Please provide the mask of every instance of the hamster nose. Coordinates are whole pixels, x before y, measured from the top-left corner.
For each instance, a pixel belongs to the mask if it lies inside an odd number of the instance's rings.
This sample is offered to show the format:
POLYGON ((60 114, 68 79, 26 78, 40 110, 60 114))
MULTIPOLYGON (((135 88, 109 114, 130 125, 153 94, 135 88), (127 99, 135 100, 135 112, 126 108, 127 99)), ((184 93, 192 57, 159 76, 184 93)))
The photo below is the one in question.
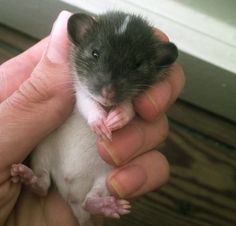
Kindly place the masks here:
POLYGON ((115 91, 113 86, 111 84, 109 85, 104 86, 101 90, 101 96, 106 99, 110 99, 109 100, 113 99, 115 95, 115 91))

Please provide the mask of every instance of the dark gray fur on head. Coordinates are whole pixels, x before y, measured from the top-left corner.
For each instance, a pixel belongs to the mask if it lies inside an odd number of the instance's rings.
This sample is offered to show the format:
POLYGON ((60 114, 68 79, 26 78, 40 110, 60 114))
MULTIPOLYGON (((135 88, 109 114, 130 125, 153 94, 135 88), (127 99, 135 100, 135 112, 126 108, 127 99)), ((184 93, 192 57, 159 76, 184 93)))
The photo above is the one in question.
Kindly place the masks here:
POLYGON ((72 58, 75 69, 79 79, 83 85, 85 85, 92 94, 99 95, 99 93, 104 86, 111 84, 116 94, 113 102, 118 103, 128 98, 131 98, 138 93, 151 86, 158 79, 158 75, 160 76, 161 72, 176 60, 178 53, 176 46, 173 43, 161 41, 154 33, 153 28, 142 17, 121 12, 110 12, 105 14, 94 17, 80 13, 72 15, 68 22, 68 32, 70 39, 73 43, 72 58))

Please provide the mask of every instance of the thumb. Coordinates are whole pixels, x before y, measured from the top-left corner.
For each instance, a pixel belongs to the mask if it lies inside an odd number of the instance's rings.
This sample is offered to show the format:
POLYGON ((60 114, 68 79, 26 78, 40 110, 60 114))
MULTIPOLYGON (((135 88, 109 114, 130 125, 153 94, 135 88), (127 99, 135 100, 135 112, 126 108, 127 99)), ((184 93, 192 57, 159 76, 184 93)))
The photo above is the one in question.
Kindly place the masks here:
POLYGON ((54 96, 61 98, 64 96, 64 91, 66 87, 71 86, 71 77, 68 63, 69 49, 69 41, 67 35, 67 21, 71 14, 66 11, 62 11, 59 15, 53 26, 47 48, 40 61, 33 71, 30 77, 18 90, 24 92, 24 96, 28 96, 32 102, 41 102, 41 98, 43 100, 48 99, 54 96), (29 94, 26 93, 29 92, 29 94))
POLYGON ((34 70, 29 78, 9 97, 0 105, 0 147, 0 155, 1 163, 0 168, 9 166, 10 164, 23 161, 29 153, 40 141, 43 138, 62 123, 72 110, 74 101, 72 83, 67 62, 68 50, 68 43, 66 27, 67 21, 70 15, 68 12, 62 12, 57 19, 55 23, 51 34, 49 43, 46 51, 39 63, 34 70))
POLYGON ((67 22, 69 18, 71 15, 71 13, 67 11, 62 11, 59 15, 53 26, 48 47, 46 52, 46 56, 52 63, 61 64, 67 63, 68 50, 69 44, 68 46, 67 26, 67 22))

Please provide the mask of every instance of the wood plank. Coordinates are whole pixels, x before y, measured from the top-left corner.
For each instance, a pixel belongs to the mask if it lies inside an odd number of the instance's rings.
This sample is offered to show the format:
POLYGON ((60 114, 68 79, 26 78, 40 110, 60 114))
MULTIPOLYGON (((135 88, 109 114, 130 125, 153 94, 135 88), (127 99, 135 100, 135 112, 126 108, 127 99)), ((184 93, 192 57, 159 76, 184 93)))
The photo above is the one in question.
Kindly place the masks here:
POLYGON ((1 48, 1 44, 0 46, 0 65, 4 62, 11 58, 15 56, 15 54, 10 52, 11 51, 4 49, 6 48, 1 48))
POLYGON ((218 116, 205 111, 199 108, 193 106, 182 101, 179 101, 171 107, 168 112, 168 116, 173 120, 179 123, 195 130, 218 141, 226 144, 236 148, 236 123, 230 121, 218 116))
POLYGON ((16 30, 8 27, 2 24, 0 24, 0 43, 3 43, 16 49, 20 51, 22 51, 28 48, 38 41, 37 40, 16 30))

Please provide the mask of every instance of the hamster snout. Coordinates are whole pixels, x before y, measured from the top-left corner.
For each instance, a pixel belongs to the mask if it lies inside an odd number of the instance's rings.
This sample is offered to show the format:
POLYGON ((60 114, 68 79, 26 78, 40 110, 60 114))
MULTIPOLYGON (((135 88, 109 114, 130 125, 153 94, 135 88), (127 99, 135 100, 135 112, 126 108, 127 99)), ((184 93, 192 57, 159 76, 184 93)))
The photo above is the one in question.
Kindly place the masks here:
POLYGON ((106 86, 104 86, 101 90, 101 97, 105 100, 103 101, 105 106, 106 105, 112 104, 112 101, 115 96, 115 92, 114 87, 110 84, 106 86))
POLYGON ((101 89, 101 93, 102 97, 106 98, 104 99, 112 100, 112 99, 115 95, 114 87, 110 84, 110 85, 105 86, 101 89))
POLYGON ((115 88, 112 84, 108 84, 101 87, 101 88, 96 94, 92 94, 92 97, 98 102, 102 105, 106 107, 109 107, 114 105, 117 104, 116 97, 116 93, 115 88))

